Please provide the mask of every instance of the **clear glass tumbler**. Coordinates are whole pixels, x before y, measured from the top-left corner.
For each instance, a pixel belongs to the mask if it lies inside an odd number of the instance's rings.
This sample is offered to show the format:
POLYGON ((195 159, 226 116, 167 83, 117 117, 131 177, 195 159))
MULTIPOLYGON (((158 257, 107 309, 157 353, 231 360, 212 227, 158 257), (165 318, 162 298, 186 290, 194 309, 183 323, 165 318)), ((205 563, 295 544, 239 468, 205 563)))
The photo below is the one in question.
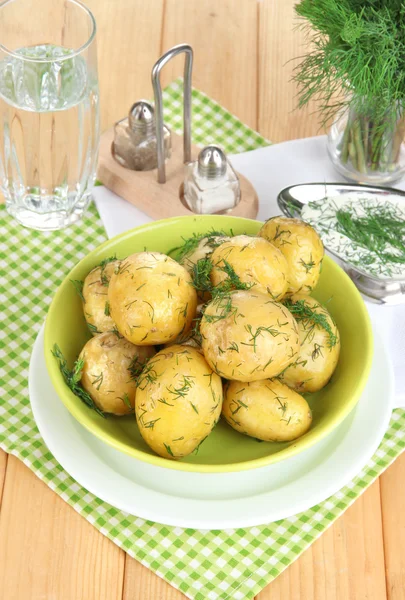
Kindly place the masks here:
POLYGON ((77 0, 6 0, 0 4, 0 181, 8 212, 24 226, 40 230, 60 229, 80 219, 91 199, 91 192, 95 179, 99 139, 99 105, 95 19, 91 12, 77 0))

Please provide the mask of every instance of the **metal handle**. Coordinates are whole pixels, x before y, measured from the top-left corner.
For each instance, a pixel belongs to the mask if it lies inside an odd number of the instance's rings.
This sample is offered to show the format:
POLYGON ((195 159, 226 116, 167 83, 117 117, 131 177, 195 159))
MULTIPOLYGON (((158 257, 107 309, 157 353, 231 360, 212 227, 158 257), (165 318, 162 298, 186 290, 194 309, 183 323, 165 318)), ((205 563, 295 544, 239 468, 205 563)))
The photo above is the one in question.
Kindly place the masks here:
POLYGON ((154 93, 155 111, 155 121, 157 144, 157 154, 158 172, 157 181, 160 183, 166 183, 164 148, 163 115, 163 110, 162 91, 160 81, 160 73, 163 67, 173 58, 179 54, 186 53, 184 72, 184 82, 183 101, 184 105, 183 114, 183 157, 184 163, 191 162, 191 96, 193 53, 192 47, 187 44, 180 44, 175 46, 162 55, 155 64, 152 70, 152 84, 154 93))

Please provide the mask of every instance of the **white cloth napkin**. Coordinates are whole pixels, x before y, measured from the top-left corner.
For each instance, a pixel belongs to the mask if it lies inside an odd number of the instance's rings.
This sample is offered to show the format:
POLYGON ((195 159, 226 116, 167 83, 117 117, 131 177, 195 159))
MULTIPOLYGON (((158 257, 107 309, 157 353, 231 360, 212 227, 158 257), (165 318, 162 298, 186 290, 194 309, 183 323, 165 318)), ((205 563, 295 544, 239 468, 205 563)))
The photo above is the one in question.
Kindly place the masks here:
MULTIPOLYGON (((290 185, 309 182, 331 182, 344 181, 336 172, 329 161, 326 151, 326 136, 310 138, 281 143, 230 157, 235 168, 250 180, 258 193, 259 201, 259 211, 257 219, 262 220, 280 214, 276 200, 280 190, 290 185)), ((405 406, 405 304, 397 306, 382 306, 366 301, 372 321, 384 338, 389 350, 394 369, 396 390, 395 407, 405 406)), ((94 194, 96 204, 109 237, 111 237, 152 220, 141 211, 104 187, 95 187, 94 194)), ((405 190, 405 180, 395 187, 405 190)))

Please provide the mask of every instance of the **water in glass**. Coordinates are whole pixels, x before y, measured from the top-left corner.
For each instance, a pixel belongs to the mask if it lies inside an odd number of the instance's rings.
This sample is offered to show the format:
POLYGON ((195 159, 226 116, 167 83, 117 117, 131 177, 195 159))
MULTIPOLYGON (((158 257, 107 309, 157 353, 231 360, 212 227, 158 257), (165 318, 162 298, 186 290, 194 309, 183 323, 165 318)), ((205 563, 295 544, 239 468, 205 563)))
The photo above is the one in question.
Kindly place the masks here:
POLYGON ((75 54, 68 48, 50 44, 42 44, 18 49, 0 61, 0 174, 2 191, 5 197, 8 210, 21 224, 37 229, 59 229, 76 221, 83 213, 89 201, 95 178, 99 132, 98 90, 97 77, 88 67, 86 60, 79 54, 75 54))

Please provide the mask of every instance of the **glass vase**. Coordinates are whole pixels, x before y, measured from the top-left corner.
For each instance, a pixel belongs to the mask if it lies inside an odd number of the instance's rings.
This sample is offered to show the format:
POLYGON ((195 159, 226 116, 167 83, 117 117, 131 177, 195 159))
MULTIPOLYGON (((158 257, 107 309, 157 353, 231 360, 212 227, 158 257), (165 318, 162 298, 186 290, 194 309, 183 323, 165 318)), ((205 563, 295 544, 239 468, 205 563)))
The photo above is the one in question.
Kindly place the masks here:
POLYGON ((340 113, 333 124, 328 136, 328 152, 335 167, 346 179, 359 183, 382 185, 394 182, 402 178, 405 173, 405 148, 404 144, 405 124, 405 117, 403 112, 394 107, 391 111, 387 111, 383 117, 373 118, 373 110, 359 110, 359 102, 356 107, 352 106, 340 113))

